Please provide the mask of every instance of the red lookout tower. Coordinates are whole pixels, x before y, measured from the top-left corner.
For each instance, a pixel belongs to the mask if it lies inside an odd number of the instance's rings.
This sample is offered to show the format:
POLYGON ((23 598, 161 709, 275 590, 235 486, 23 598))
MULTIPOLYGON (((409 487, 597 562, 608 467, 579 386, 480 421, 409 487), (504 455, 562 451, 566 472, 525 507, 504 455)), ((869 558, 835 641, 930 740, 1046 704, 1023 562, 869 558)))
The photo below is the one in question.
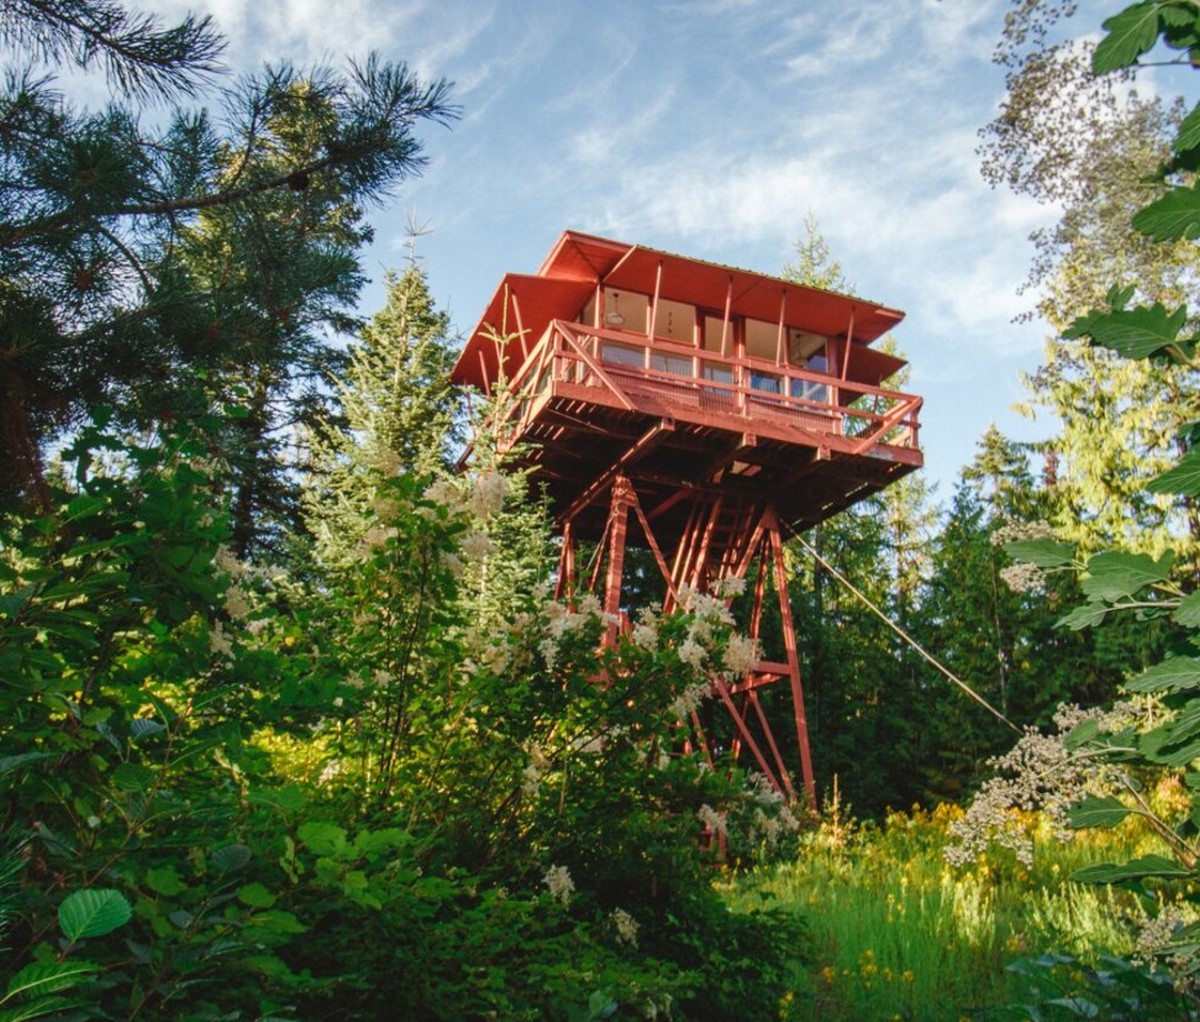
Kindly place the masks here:
POLYGON ((712 712, 693 713, 693 735, 707 756, 719 742, 764 773, 777 790, 794 800, 793 758, 811 803, 814 786, 796 641, 781 545, 788 535, 815 525, 921 465, 917 418, 922 399, 880 386, 906 363, 870 346, 903 318, 902 313, 865 300, 799 285, 785 280, 567 231, 534 275, 506 274, 459 359, 453 380, 491 392, 500 378, 508 380, 514 400, 508 410, 504 442, 530 445, 526 460, 551 497, 563 535, 559 594, 593 588, 609 612, 621 616, 626 547, 637 546, 650 551, 666 583, 666 608, 730 575, 745 580, 753 598, 748 633, 759 637, 769 576, 777 596, 785 661, 761 661, 740 680, 714 679, 712 694, 733 721, 717 733, 712 712), (781 681, 785 686, 796 736, 774 736, 759 691, 781 681), (596 555, 581 579, 575 557, 578 542, 595 544, 596 555))

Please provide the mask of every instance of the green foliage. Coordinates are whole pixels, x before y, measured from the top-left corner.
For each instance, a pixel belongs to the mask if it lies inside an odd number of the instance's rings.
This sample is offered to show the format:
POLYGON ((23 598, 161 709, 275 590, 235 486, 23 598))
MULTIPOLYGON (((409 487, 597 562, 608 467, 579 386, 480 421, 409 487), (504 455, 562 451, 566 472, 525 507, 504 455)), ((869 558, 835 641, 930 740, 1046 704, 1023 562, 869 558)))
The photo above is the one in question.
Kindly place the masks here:
POLYGON ((33 66, 9 76, 1 93, 0 161, 4 169, 0 309, 5 345, 4 415, 0 420, 0 499, 46 506, 41 448, 58 433, 83 421, 88 407, 104 401, 137 424, 193 413, 191 384, 198 374, 248 397, 246 416, 226 425, 232 482, 242 499, 234 507, 235 545, 244 552, 253 537, 251 518, 286 512, 286 477, 277 470, 278 433, 318 400, 322 374, 333 359, 323 332, 346 326, 362 279, 355 252, 368 236, 361 208, 422 167, 415 123, 452 119, 446 82, 422 83, 404 67, 370 58, 345 70, 275 68, 220 91, 219 114, 178 108, 144 128, 138 109, 147 89, 189 93, 211 71, 223 42, 205 18, 161 30, 154 19, 130 14, 111 0, 78 0, 67 5, 18 4, 3 19, 0 42, 34 44, 24 52, 52 66, 65 54, 86 68, 102 61, 127 95, 96 114, 75 110, 33 66))
POLYGON ((1112 967, 1105 953, 1128 953, 1132 947, 1117 918, 1129 910, 1132 899, 1126 892, 1069 884, 1065 878, 1073 870, 1138 847, 1126 829, 1067 844, 1054 842, 1043 828, 1032 868, 1021 867, 1008 853, 990 851, 960 872, 950 872, 942 855, 949 825, 962 813, 947 803, 933 811, 891 812, 875 824, 857 823, 839 803, 828 803, 821 824, 802 835, 800 853, 791 861, 760 867, 738 878, 729 892, 736 905, 766 902, 778 909, 810 916, 811 964, 796 971, 778 1015, 787 1019, 847 1020, 903 1018, 916 1022, 936 1022, 963 1017, 986 1019, 1013 1017, 1004 1007, 1030 998, 1027 978, 1004 967, 1014 955, 1039 956, 1069 945, 1081 972, 1112 967))
POLYGON ((1132 1022, 1136 1020, 1176 1020, 1194 1017, 1188 995, 1175 989, 1169 976, 1115 956, 1106 956, 1095 963, 1086 963, 1071 955, 1051 952, 1034 958, 1024 958, 1010 964, 1006 969, 1027 984, 1025 999, 1004 1012, 1002 1017, 1026 1019, 1032 1022, 1086 1018, 1111 1022, 1132 1022))
MULTIPOLYGON (((1080 723, 1065 740, 1066 755, 1077 764, 1096 764, 1094 787, 1105 786, 1109 792, 1068 790, 1075 803, 1067 817, 1075 829, 1110 828, 1131 815, 1149 821, 1160 847, 1151 853, 1077 870, 1072 877, 1079 883, 1128 887, 1139 894, 1158 920, 1158 931, 1144 937, 1146 954, 1156 955, 1179 992, 1169 998, 1185 1018, 1195 1012, 1200 946, 1194 939, 1194 916, 1178 915, 1178 904, 1193 905, 1198 862, 1196 785, 1189 774, 1185 806, 1157 807, 1143 794, 1147 783, 1190 768, 1200 756, 1200 673, 1197 669, 1195 629, 1200 626, 1192 570, 1180 575, 1171 552, 1157 558, 1107 549, 1082 560, 1042 565, 1053 571, 1080 571, 1088 605, 1063 619, 1071 628, 1086 628, 1115 613, 1132 614, 1143 620, 1169 618, 1180 631, 1174 656, 1149 667, 1130 681, 1127 689, 1150 704, 1133 703, 1080 723)), ((1195 373, 1194 342, 1178 336, 1188 323, 1184 308, 1169 315, 1161 304, 1127 308, 1135 289, 1112 287, 1108 295, 1108 309, 1077 318, 1069 334, 1112 349, 1125 358, 1173 362, 1186 373, 1195 373)), ((1109 33, 1096 50, 1093 63, 1098 74, 1133 65, 1159 43, 1194 54, 1200 39, 1200 9, 1192 2, 1145 2, 1134 5, 1105 23, 1109 33)), ((1111 974, 1096 973, 1087 990, 1053 1002, 1089 1017, 1133 1017, 1150 1017, 1126 991, 1160 992, 1165 988, 1151 977, 1123 966, 1111 974), (1093 994, 1115 992, 1119 997, 1093 999, 1093 994), (1101 1003, 1114 1013, 1102 1015, 1101 1003)), ((1197 236, 1194 190, 1189 181, 1168 180, 1165 194, 1134 217, 1134 226, 1157 240, 1197 236)), ((1195 496, 1190 449, 1181 464, 1157 477, 1151 485, 1156 492, 1195 496)), ((1181 165, 1191 165, 1200 153, 1195 109, 1185 120, 1173 144, 1181 165)), ((1189 447, 1197 426, 1186 421, 1177 432, 1189 447)), ((1063 963, 1047 962, 1037 967, 1051 972, 1063 963)))

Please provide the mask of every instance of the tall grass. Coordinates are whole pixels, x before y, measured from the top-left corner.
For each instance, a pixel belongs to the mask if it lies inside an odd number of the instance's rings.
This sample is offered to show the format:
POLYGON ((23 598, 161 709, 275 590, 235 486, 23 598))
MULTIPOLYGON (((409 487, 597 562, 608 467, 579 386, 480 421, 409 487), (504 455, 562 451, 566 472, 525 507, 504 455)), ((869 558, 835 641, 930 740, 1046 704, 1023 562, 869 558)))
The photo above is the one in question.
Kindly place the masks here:
POLYGON ((942 860, 949 822, 960 812, 952 807, 891 814, 879 825, 858 825, 839 817, 837 805, 821 826, 803 836, 795 860, 745 873, 730 884, 728 895, 736 905, 759 904, 763 899, 805 915, 812 935, 815 966, 797 971, 793 991, 780 1006, 780 1019, 929 1022, 974 1018, 991 1009, 1023 1001, 1030 981, 1005 969, 1013 960, 1054 950, 1068 953, 1087 963, 1106 953, 1125 955, 1132 950, 1126 919, 1137 910, 1128 896, 1113 890, 1069 884, 1066 876, 1083 865, 1137 853, 1144 838, 1131 830, 1063 843, 1043 832, 1032 869, 1022 866, 1003 849, 956 870, 942 860))

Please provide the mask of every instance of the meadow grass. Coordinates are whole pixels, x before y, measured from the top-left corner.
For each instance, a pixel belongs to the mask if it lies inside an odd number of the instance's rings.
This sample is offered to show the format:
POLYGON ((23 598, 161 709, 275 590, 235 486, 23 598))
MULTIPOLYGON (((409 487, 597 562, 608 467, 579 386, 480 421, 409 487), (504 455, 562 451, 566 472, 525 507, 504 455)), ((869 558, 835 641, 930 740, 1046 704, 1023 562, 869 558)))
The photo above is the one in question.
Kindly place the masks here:
POLYGON ((1023 867, 1007 849, 993 851, 962 868, 952 868, 943 860, 949 822, 962 811, 947 805, 930 812, 891 813, 880 824, 858 825, 830 813, 819 827, 802 835, 795 859, 746 872, 730 882, 727 894, 736 907, 766 903, 796 911, 807 919, 812 938, 811 965, 797 968, 793 990, 780 1006, 780 1019, 927 1022, 994 1017, 997 1010, 1027 998, 1031 980, 1005 968, 1016 960, 1055 950, 1092 963, 1105 954, 1127 955, 1133 950, 1129 919, 1139 914, 1131 898, 1123 892, 1068 883, 1069 873, 1087 864, 1123 858, 1145 850, 1146 837, 1133 828, 1081 836, 1069 843, 1054 839, 1045 823, 1033 823, 1038 836, 1032 868, 1023 867))

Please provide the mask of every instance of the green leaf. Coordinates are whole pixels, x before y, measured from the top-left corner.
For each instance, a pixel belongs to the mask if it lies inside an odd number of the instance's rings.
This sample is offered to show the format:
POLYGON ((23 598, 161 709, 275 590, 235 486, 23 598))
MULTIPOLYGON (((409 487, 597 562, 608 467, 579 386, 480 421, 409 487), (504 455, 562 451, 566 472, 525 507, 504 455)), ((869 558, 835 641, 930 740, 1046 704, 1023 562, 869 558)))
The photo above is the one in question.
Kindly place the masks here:
POLYGON ((67 1010, 83 1006, 86 1002, 70 999, 55 995, 51 995, 14 1008, 0 1009, 0 1022, 25 1022, 32 1019, 55 1015, 61 1019, 67 1010))
POLYGON ((111 777, 113 785, 119 790, 128 793, 139 793, 147 790, 153 785, 155 778, 154 772, 142 765, 131 763, 123 763, 113 771, 111 777))
POLYGON ((86 889, 74 892, 65 898, 58 910, 59 925, 64 935, 71 942, 84 938, 106 935, 126 923, 131 918, 131 908, 124 895, 114 889, 86 889))
POLYGON ((1066 626, 1073 630, 1080 630, 1084 628, 1096 626, 1103 622, 1109 608, 1100 603, 1089 603, 1075 608, 1057 622, 1057 626, 1066 626))
POLYGON ((1094 74, 1101 75, 1134 64, 1141 55, 1153 48, 1158 38, 1159 27, 1157 4, 1150 2, 1142 2, 1131 6, 1103 22, 1103 26, 1109 33, 1098 45, 1093 55, 1092 65, 1094 74))
POLYGON ((1198 104, 1188 115, 1181 124, 1173 143, 1173 149, 1177 152, 1183 152, 1200 147, 1200 104, 1198 104))
POLYGON ((1126 688, 1132 692, 1144 693, 1153 692, 1175 692, 1200 687, 1200 658, 1176 656, 1152 666, 1127 684, 1126 688))
POLYGON ((4 757, 0 757, 0 776, 9 773, 31 763, 53 757, 53 753, 37 752, 27 752, 4 757))
POLYGON ((1121 552, 1107 551, 1092 556, 1087 563, 1087 575, 1082 582, 1082 590, 1092 600, 1114 601, 1133 595, 1150 584, 1167 580, 1175 556, 1170 551, 1157 561, 1145 554, 1132 554, 1121 552))
POLYGON ((1030 563, 1040 568, 1054 568, 1069 565, 1074 561, 1075 545, 1048 539, 1015 541, 1004 545, 1004 550, 1013 560, 1030 563))
POLYGON ((244 886, 238 890, 238 899, 244 904, 253 908, 267 909, 272 907, 278 899, 261 882, 255 882, 244 886))
POLYGON ((342 828, 327 822, 315 821, 302 824, 296 832, 301 841, 309 850, 318 855, 334 855, 346 848, 346 831, 342 828))
POLYGON ((1146 485, 1146 489, 1153 493, 1195 496, 1200 495, 1200 449, 1192 449, 1187 452, 1175 466, 1157 476, 1146 485))
POLYGON ((170 897, 181 893, 187 890, 187 885, 179 878, 173 865, 169 865, 162 867, 148 870, 146 874, 146 884, 154 891, 159 894, 170 897))
POLYGON ((209 858, 210 865, 220 873, 226 873, 239 871, 249 863, 252 854, 250 848, 243 844, 230 844, 214 850, 209 858))
POLYGON ((80 961, 62 961, 64 962, 36 963, 27 966, 15 974, 9 981, 4 1000, 19 996, 34 997, 55 993, 73 986, 94 974, 97 968, 94 964, 80 961))
POLYGON ((1139 210, 1131 220, 1134 228, 1160 242, 1169 240, 1194 239, 1200 236, 1200 187, 1173 187, 1162 197, 1139 210))
POLYGON ((1200 590, 1183 598, 1172 615, 1175 622, 1184 627, 1191 628, 1200 627, 1200 590))
POLYGON ((1192 871, 1167 858, 1157 855, 1146 855, 1124 864, 1104 863, 1076 870, 1070 876, 1070 880, 1081 883, 1106 884, 1119 884, 1153 877, 1170 878, 1186 878, 1192 876, 1192 871))
POLYGON ((1182 307, 1169 314, 1160 302, 1152 306, 1139 306, 1132 309, 1093 314, 1077 321, 1072 331, 1064 336, 1090 336, 1095 343, 1129 358, 1146 358, 1177 342, 1178 336, 1186 321, 1186 308, 1182 307))
POLYGON ((1117 825, 1127 817, 1131 810, 1114 797, 1087 797, 1069 809, 1068 818, 1069 825, 1074 829, 1095 828, 1107 829, 1117 825))

